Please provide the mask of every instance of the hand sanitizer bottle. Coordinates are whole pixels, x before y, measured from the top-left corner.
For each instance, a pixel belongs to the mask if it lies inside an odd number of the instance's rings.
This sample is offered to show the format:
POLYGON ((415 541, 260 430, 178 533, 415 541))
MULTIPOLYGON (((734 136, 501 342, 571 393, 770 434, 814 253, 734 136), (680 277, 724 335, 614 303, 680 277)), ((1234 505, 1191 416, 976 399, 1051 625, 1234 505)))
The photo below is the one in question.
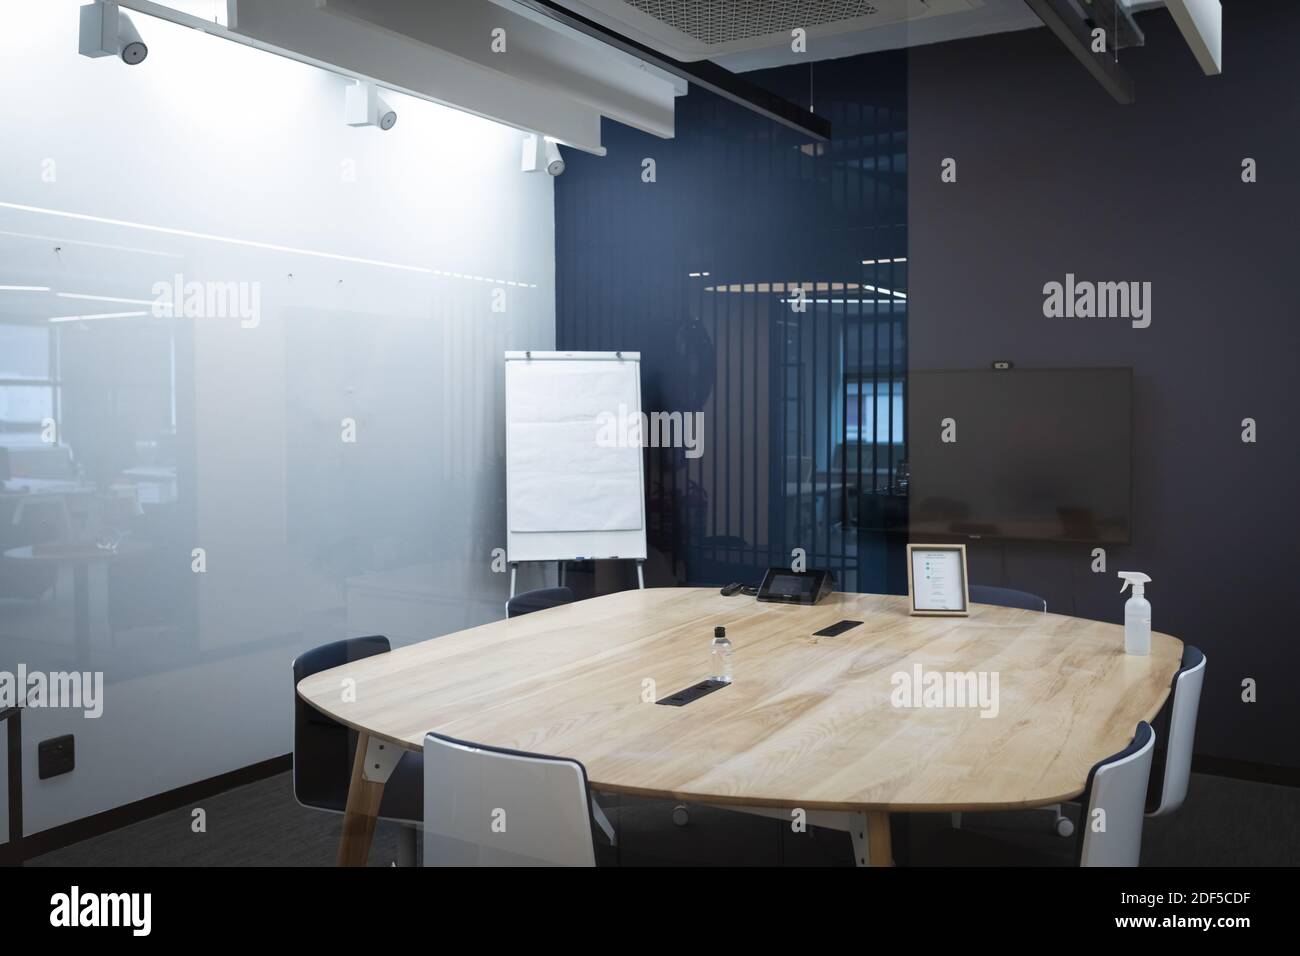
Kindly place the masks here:
POLYGON ((1125 652, 1134 655, 1149 655, 1151 640, 1151 605, 1144 597, 1144 585, 1152 580, 1145 573, 1120 571, 1117 575, 1125 580, 1121 593, 1131 585, 1132 595, 1125 605, 1125 652))
POLYGON ((725 627, 715 627, 714 636, 711 642, 711 661, 714 680, 728 683, 732 683, 732 661, 731 656, 732 646, 726 635, 725 627))

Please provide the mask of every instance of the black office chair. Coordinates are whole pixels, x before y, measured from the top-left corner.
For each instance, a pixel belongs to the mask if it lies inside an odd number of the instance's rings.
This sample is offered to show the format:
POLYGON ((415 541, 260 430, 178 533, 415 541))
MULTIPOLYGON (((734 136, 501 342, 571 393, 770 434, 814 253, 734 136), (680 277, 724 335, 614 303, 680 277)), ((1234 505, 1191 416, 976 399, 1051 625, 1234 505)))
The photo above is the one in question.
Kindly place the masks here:
MULTIPOLYGON (((305 652, 293 662, 295 697, 293 781, 295 799, 304 807, 341 813, 345 810, 357 741, 357 733, 327 716, 301 699, 295 690, 302 679, 322 671, 390 651, 391 645, 386 637, 377 635, 333 642, 305 652)), ((423 759, 421 753, 407 752, 401 758, 385 786, 378 816, 404 823, 399 853, 403 864, 414 865, 415 847, 418 841, 417 828, 423 820, 423 759)))
POLYGON ((506 606, 507 617, 512 618, 573 602, 574 596, 570 588, 562 586, 551 588, 544 588, 527 591, 510 598, 506 606))
POLYGON ((1041 597, 1028 592, 1007 588, 991 586, 969 585, 969 597, 971 602, 1041 612, 1047 612, 1047 601, 1041 597))

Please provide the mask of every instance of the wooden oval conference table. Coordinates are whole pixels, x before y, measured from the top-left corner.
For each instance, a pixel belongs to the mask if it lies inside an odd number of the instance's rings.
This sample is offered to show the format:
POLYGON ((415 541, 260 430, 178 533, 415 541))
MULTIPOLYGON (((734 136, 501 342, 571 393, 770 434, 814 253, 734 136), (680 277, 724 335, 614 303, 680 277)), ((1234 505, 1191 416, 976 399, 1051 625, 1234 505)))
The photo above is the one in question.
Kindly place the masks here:
POLYGON ((722 597, 714 588, 665 588, 621 592, 453 633, 315 674, 299 682, 298 694, 317 709, 360 732, 339 852, 339 863, 365 865, 385 779, 405 750, 420 751, 427 731, 493 746, 572 758, 584 764, 594 790, 734 807, 790 820, 794 808, 805 810, 807 823, 849 830, 859 865, 890 865, 889 812, 978 811, 1051 805, 1082 794, 1091 766, 1128 745, 1140 720, 1151 720, 1164 702, 1181 659, 1181 641, 1154 633, 1149 657, 1125 655, 1121 626, 1053 614, 972 604, 969 617, 914 617, 906 597, 840 593, 810 607, 760 603, 745 595, 722 597), (653 703, 709 677, 709 644, 716 625, 724 625, 733 646, 733 683, 683 706, 653 703), (924 694, 933 673, 969 688, 964 700, 924 694), (844 618, 864 623, 833 638, 812 634, 844 618), (981 674, 991 694, 980 704, 974 691, 981 674))

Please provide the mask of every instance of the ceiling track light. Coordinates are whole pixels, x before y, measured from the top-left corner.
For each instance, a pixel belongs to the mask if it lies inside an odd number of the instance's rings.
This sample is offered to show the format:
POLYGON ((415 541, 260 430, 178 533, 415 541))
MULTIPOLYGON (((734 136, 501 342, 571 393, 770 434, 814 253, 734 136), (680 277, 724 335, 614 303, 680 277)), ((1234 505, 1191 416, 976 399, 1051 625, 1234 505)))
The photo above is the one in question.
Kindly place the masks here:
POLYGON ((357 81, 347 86, 345 92, 345 121, 347 125, 356 127, 374 126, 386 131, 393 128, 397 121, 397 113, 379 94, 378 88, 374 84, 367 81, 357 81))
POLYGON ((546 163, 546 172, 553 177, 561 175, 565 170, 566 164, 559 150, 558 144, 548 138, 544 138, 544 155, 546 163))
POLYGON ((536 133, 532 133, 525 136, 523 143, 522 172, 535 172, 543 170, 553 177, 563 174, 566 164, 557 144, 554 140, 536 133))
POLYGON ((137 65, 145 60, 148 54, 148 48, 128 15, 120 10, 116 0, 97 0, 80 8, 79 54, 93 58, 115 55, 128 65, 137 65))

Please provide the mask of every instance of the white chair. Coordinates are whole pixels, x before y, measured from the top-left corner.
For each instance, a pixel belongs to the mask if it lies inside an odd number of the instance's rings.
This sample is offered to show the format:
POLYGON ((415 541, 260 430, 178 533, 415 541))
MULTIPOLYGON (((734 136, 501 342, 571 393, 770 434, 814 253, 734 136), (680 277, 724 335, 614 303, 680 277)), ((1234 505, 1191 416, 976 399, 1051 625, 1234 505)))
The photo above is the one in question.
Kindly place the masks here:
MULTIPOLYGON (((1099 762, 1090 770, 1080 802, 1083 806, 1081 822, 1082 832, 1074 857, 1075 864, 1085 867, 1138 866, 1146 798, 1156 736, 1150 724, 1142 722, 1137 725, 1135 736, 1125 749, 1099 762)), ((1059 865, 1061 861, 1058 854, 1013 845, 973 831, 944 828, 924 848, 923 856, 930 862, 944 865, 963 864, 1014 866, 1059 865)))
POLYGON ((595 852, 592 829, 597 811, 591 800, 585 768, 576 760, 496 748, 429 733, 424 744, 424 866, 595 866, 595 852))
POLYGON ((1146 816, 1151 817, 1162 816, 1178 809, 1184 801, 1188 788, 1192 759, 1195 728, 1207 659, 1203 652, 1191 645, 1185 645, 1180 669, 1173 677, 1167 730, 1163 732, 1165 746, 1157 751, 1148 795, 1146 816))
POLYGON ((1133 740, 1126 749, 1098 763, 1090 772, 1083 800, 1085 811, 1081 821, 1083 832, 1078 863, 1084 867, 1136 867, 1139 861, 1146 799, 1155 741, 1155 735, 1151 725, 1144 721, 1139 723, 1133 740))

